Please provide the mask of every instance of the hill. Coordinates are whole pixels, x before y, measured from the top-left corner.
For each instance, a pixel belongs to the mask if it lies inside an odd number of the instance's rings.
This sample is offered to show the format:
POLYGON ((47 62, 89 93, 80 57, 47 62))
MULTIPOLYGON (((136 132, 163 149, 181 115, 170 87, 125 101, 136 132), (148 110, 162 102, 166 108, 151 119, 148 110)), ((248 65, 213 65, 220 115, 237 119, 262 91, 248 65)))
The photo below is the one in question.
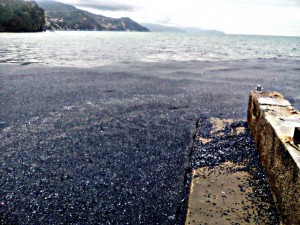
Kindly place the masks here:
POLYGON ((225 33, 221 31, 217 30, 208 30, 199 28, 187 27, 180 27, 180 29, 182 29, 186 31, 188 33, 206 34, 224 35, 225 33))
POLYGON ((209 34, 224 35, 225 33, 221 31, 215 30, 208 30, 199 28, 187 27, 172 27, 163 25, 148 23, 143 23, 141 24, 150 30, 150 31, 155 32, 169 32, 186 33, 190 33, 205 34, 209 34))
POLYGON ((0 32, 33 32, 42 31, 45 22, 44 11, 37 5, 35 1, 13 0, 0 0, 0 32))
POLYGON ((181 33, 185 33, 185 30, 173 27, 165 26, 156 24, 148 23, 142 23, 142 25, 149 29, 152 32, 172 32, 181 33))
POLYGON ((59 2, 51 0, 37 0, 39 6, 45 10, 46 19, 46 23, 45 28, 48 30, 88 30, 111 31, 140 31, 144 32, 149 30, 131 19, 127 17, 119 18, 118 19, 107 17, 100 15, 96 15, 83 10, 78 9, 73 6, 59 2))

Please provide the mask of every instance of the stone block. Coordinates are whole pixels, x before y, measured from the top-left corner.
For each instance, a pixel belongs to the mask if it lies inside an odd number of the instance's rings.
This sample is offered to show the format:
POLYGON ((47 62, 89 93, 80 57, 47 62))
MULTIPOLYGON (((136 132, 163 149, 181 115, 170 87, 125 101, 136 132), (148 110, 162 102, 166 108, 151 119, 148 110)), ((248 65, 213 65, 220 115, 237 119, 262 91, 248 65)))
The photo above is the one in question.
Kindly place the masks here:
POLYGON ((268 176, 268 180, 273 193, 281 215, 283 224, 300 224, 300 145, 294 140, 295 128, 300 126, 300 113, 280 94, 276 92, 262 92, 260 93, 252 91, 249 98, 248 113, 248 122, 251 133, 254 139, 264 167, 268 176))

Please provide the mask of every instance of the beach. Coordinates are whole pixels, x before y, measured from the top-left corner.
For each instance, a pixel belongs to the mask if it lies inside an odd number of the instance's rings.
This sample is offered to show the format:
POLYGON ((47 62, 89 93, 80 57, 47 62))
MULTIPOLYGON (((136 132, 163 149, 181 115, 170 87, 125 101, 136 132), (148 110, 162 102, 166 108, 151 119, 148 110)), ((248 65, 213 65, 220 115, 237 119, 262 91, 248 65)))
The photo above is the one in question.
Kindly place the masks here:
POLYGON ((280 91, 298 110, 300 105, 299 92, 299 60, 273 59, 253 59, 218 61, 194 61, 133 62, 89 68, 61 67, 45 66, 36 64, 26 65, 0 65, 0 138, 1 142, 0 165, 0 214, 3 222, 27 224, 59 224, 63 223, 82 224, 171 224, 180 223, 183 204, 186 198, 185 177, 190 168, 190 154, 197 120, 202 116, 246 121, 247 108, 249 91, 259 84, 265 89, 280 91))

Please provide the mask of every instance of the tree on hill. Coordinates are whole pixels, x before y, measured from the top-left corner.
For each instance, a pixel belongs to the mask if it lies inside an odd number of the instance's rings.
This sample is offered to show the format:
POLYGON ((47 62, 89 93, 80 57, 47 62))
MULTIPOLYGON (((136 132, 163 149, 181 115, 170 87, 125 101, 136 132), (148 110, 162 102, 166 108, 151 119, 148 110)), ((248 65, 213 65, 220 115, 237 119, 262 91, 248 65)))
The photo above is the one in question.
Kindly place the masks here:
POLYGON ((0 0, 0 32, 33 32, 42 31, 44 26, 45 22, 44 10, 37 5, 35 1, 13 0, 0 0))
POLYGON ((49 0, 36 0, 39 6, 45 10, 46 20, 45 28, 48 30, 86 30, 109 31, 137 31, 146 32, 150 30, 142 26, 136 22, 127 17, 123 18, 112 18, 94 14, 77 8, 71 5, 65 4, 57 1, 49 0))

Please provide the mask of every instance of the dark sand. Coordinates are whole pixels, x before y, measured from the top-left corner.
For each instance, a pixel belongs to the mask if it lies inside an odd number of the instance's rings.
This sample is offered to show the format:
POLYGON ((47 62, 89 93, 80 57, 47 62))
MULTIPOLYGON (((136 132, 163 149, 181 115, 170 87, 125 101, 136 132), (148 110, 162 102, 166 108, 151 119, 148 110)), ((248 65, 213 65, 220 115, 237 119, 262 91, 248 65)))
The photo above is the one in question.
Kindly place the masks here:
POLYGON ((240 119, 245 120, 247 108, 249 91, 259 83, 264 87, 281 92, 292 103, 298 108, 300 104, 299 88, 300 78, 300 62, 275 59, 264 60, 260 59, 222 62, 190 62, 134 63, 87 69, 67 68, 56 68, 33 65, 20 66, 12 65, 0 65, 0 214, 1 224, 174 224, 182 222, 181 208, 185 198, 185 175, 190 166, 189 158, 196 121, 201 116, 240 119))

